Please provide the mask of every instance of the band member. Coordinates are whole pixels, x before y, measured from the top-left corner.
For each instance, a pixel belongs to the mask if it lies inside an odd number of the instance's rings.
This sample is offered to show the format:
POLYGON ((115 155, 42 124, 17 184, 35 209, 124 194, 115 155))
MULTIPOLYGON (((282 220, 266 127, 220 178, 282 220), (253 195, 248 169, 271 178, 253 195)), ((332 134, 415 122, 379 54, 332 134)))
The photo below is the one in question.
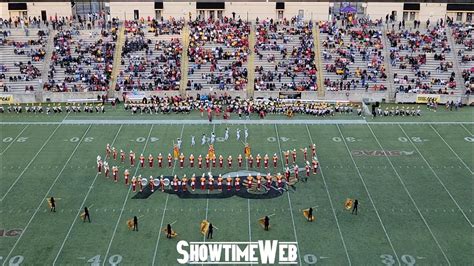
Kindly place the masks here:
POLYGON ((253 168, 253 160, 254 160, 252 155, 251 154, 248 158, 248 162, 249 168, 253 168))
POLYGON ((316 160, 312 160, 312 162, 313 174, 317 174, 317 170, 319 166, 319 162, 316 160))
POLYGON ((294 174, 297 181, 298 180, 299 170, 298 172, 298 167, 296 164, 293 169, 294 170, 294 174))
POLYGON ((271 188, 272 182, 272 177, 270 173, 269 172, 266 176, 266 186, 268 190, 271 188))
POLYGON ((102 160, 100 156, 97 156, 97 167, 98 173, 102 173, 102 168, 103 164, 102 160))
POLYGON ((129 173, 128 169, 125 169, 124 174, 125 181, 125 185, 129 185, 129 173))
POLYGON ((232 188, 232 179, 231 177, 227 177, 226 180, 227 189, 229 192, 232 188))
POLYGON ((181 181, 182 191, 185 192, 187 191, 187 181, 188 181, 186 176, 185 173, 181 181))
POLYGON ((290 176, 290 171, 289 167, 286 167, 285 172, 285 176, 286 182, 289 182, 290 176))
POLYGON ((268 154, 265 154, 264 159, 264 168, 267 169, 268 169, 269 158, 268 154))
POLYGON ((153 164, 154 158, 152 154, 149 154, 148 160, 149 164, 149 167, 152 168, 153 168, 153 164))
POLYGON ((124 163, 125 157, 125 152, 122 150, 120 150, 120 153, 121 163, 124 163))
POLYGON ((255 157, 256 163, 257 168, 260 168, 261 161, 261 157, 260 154, 257 154, 256 159, 255 157))
POLYGON ((141 154, 139 158, 140 162, 140 167, 143 168, 144 166, 145 158, 143 154, 141 154))
POLYGON ((252 188, 253 178, 250 174, 247 176, 247 180, 248 184, 247 182, 248 188, 249 189, 251 189, 252 188))
POLYGON ((222 168, 223 167, 223 163, 224 159, 222 155, 219 155, 219 167, 222 168))
POLYGON ((316 146, 313 142, 313 144, 311 144, 312 157, 316 156, 316 146))
POLYGON ((311 168, 309 162, 307 162, 305 167, 306 173, 306 174, 307 179, 310 175, 311 168))
POLYGON ((208 187, 209 185, 208 189, 211 191, 213 191, 214 187, 214 179, 212 175, 209 175, 208 182, 208 187))
POLYGON ((172 182, 173 183, 174 191, 177 192, 179 188, 178 182, 179 178, 178 180, 177 175, 175 175, 172 182))
POLYGON ((112 151, 113 159, 116 160, 117 158, 117 151, 115 147, 112 147, 112 151))
POLYGON ((162 192, 164 192, 165 188, 164 177, 163 175, 160 175, 160 187, 162 192))
POLYGON ((198 158, 198 168, 201 169, 202 169, 202 155, 199 155, 198 158))
POLYGON ((189 158, 190 167, 193 168, 194 166, 194 156, 192 153, 189 158))
POLYGON ((313 209, 311 206, 308 211, 308 221, 312 222, 313 220, 314 222, 313 215, 313 209))
POLYGON ((140 174, 137 181, 138 182, 139 188, 139 192, 142 192, 143 190, 142 180, 143 180, 140 174))
POLYGON ((236 177, 234 181, 235 181, 235 185, 236 191, 239 191, 240 189, 240 178, 238 177, 236 177))
POLYGON ((83 222, 85 222, 87 217, 88 220, 90 224, 91 222, 89 211, 87 207, 84 207, 83 220, 83 222))
POLYGON ((154 191, 154 180, 153 176, 150 176, 149 179, 149 183, 150 189, 153 194, 154 191))
POLYGON ((50 205, 50 211, 52 212, 56 212, 56 205, 54 197, 50 197, 49 201, 50 205))
POLYGON ((260 190, 261 188, 261 180, 262 178, 260 174, 259 173, 256 177, 257 186, 257 190, 261 191, 260 190))
POLYGON ((181 153, 179 157, 180 168, 184 168, 184 161, 185 157, 183 153, 181 153))
POLYGON ((292 153, 291 151, 293 162, 294 163, 296 163, 296 158, 297 154, 296 149, 293 149, 292 153))
POLYGON ((217 179, 217 183, 218 189, 220 191, 222 191, 222 183, 223 179, 221 174, 220 173, 217 179))
POLYGON ((107 161, 104 162, 104 167, 105 177, 107 177, 108 179, 109 175, 109 169, 110 171, 109 165, 107 161))
POLYGON ((172 237, 172 231, 173 233, 171 226, 171 224, 167 224, 167 230, 166 228, 167 238, 171 239, 172 237))
POLYGON ((212 162, 212 167, 215 168, 216 166, 216 157, 214 154, 211 158, 212 162))
POLYGON ((114 182, 117 182, 118 180, 118 168, 117 166, 113 166, 112 169, 113 174, 114 182))
POLYGON ((283 186, 283 180, 282 180, 283 178, 281 174, 279 173, 278 172, 276 177, 277 179, 277 183, 279 189, 280 187, 280 190, 283 186))
POLYGON ((275 169, 277 166, 278 157, 276 153, 273 155, 273 165, 275 169))
POLYGON ((356 198, 353 205, 352 213, 353 215, 355 211, 355 215, 357 215, 358 209, 358 201, 356 198))
POLYGON ((210 166, 210 158, 208 153, 205 157, 206 163, 206 168, 209 168, 210 166))
POLYGON ((290 153, 288 149, 285 153, 284 151, 285 163, 287 166, 289 163, 289 155, 290 153))
POLYGON ((171 168, 172 166, 172 161, 173 159, 170 153, 169 153, 167 158, 168 160, 168 167, 171 168))
POLYGON ((160 168, 162 168, 163 157, 161 153, 160 152, 157 158, 158 162, 159 169, 160 168))
POLYGON ((136 192, 136 185, 137 179, 134 175, 131 180, 132 184, 132 192, 136 192))
POLYGON ((242 166, 242 161, 243 159, 241 154, 239 154, 238 157, 238 163, 240 169, 242 166))
POLYGON ((206 180, 204 172, 201 178, 200 177, 201 190, 205 190, 205 184, 206 180))
MULTIPOLYGON (((208 227, 207 238, 208 239, 212 239, 213 235, 213 226, 211 222, 208 227)), ((211 121, 212 119, 212 115, 210 119, 211 121)))
POLYGON ((304 156, 304 160, 307 161, 307 148, 306 147, 302 149, 303 154, 304 156))
POLYGON ((191 178, 191 187, 192 191, 195 191, 195 186, 196 178, 194 173, 191 178))
POLYGON ((134 216, 133 221, 133 231, 138 231, 138 220, 137 216, 134 216))
POLYGON ((228 164, 228 168, 232 168, 232 157, 230 154, 227 159, 228 164))
POLYGON ((135 153, 132 151, 130 151, 129 158, 130 158, 130 162, 131 166, 134 166, 135 164, 135 153))
POLYGON ((269 229, 269 224, 270 226, 269 221, 269 217, 267 216, 265 216, 264 221, 264 230, 268 231, 269 229))
POLYGON ((107 143, 106 148, 106 158, 109 158, 111 153, 111 149, 110 144, 107 143))

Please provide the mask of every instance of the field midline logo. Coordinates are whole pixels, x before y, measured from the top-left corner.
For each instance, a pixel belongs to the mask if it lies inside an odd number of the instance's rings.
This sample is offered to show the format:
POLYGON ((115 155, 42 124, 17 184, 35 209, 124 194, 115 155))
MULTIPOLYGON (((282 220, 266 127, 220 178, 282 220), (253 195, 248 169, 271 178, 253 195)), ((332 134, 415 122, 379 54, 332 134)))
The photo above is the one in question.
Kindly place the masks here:
POLYGON ((261 240, 254 242, 189 242, 182 240, 177 243, 177 252, 183 256, 176 261, 181 264, 249 264, 253 263, 262 264, 297 264, 298 255, 297 248, 297 242, 281 242, 277 240, 261 240))
POLYGON ((398 156, 413 155, 414 153, 414 151, 409 151, 391 150, 352 150, 351 153, 355 156, 398 156))

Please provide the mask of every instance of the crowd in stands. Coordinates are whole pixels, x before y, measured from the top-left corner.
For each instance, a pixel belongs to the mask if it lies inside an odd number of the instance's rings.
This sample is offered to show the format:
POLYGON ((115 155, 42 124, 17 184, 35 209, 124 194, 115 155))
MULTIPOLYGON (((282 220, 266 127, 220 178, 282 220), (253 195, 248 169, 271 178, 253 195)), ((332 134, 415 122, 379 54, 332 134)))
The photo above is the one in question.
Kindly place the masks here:
POLYGON ((256 41, 254 50, 256 56, 255 71, 256 75, 254 83, 255 90, 283 90, 312 91, 317 90, 316 77, 317 70, 315 65, 314 40, 311 23, 298 21, 296 17, 289 20, 276 21, 272 20, 256 20, 256 41))
POLYGON ((162 20, 158 21, 154 20, 146 22, 143 20, 125 22, 126 37, 122 52, 121 66, 117 84, 115 89, 127 91, 136 90, 178 90, 181 78, 181 56, 183 48, 179 36, 184 25, 184 20, 162 20))
POLYGON ((248 82, 247 78, 248 72, 245 66, 249 51, 249 44, 248 40, 250 31, 250 24, 240 19, 237 20, 225 17, 221 19, 194 20, 189 22, 189 45, 187 53, 189 62, 187 89, 199 90, 204 88, 224 90, 243 90, 248 82))
POLYGON ((386 71, 384 61, 385 57, 384 50, 383 34, 381 26, 382 24, 381 20, 374 21, 362 18, 345 17, 340 20, 335 20, 327 22, 321 22, 319 26, 321 34, 322 48, 322 56, 325 73, 325 77, 324 84, 327 90, 332 91, 363 89, 374 91, 383 91, 387 89, 386 81, 388 77, 386 71))
POLYGON ((474 52, 473 48, 474 40, 473 42, 474 34, 473 36, 474 30, 472 27, 466 27, 463 25, 451 25, 452 35, 454 40, 456 53, 461 71, 461 75, 464 85, 465 93, 468 94, 474 93, 474 52))

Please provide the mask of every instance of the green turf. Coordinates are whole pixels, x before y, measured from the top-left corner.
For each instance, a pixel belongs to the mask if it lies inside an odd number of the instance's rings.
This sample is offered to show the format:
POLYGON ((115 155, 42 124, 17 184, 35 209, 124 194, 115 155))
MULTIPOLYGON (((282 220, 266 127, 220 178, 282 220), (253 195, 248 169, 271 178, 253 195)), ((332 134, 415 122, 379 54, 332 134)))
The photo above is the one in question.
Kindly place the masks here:
MULTIPOLYGON (((200 119, 200 114, 161 116, 151 116, 145 119, 176 119, 177 125, 73 125, 59 124, 1 125, 0 138, 1 181, 0 192, 0 230, 23 229, 23 235, 0 237, 0 262, 7 264, 20 260, 25 265, 76 265, 93 264, 95 256, 106 264, 117 259, 124 265, 176 265, 176 244, 178 240, 203 241, 203 235, 199 231, 199 223, 206 217, 218 227, 214 241, 253 241, 265 239, 277 239, 283 241, 298 241, 300 262, 307 264, 317 257, 317 264, 340 265, 378 265, 382 264, 423 265, 473 265, 473 167, 473 138, 472 109, 465 108, 457 112, 441 109, 436 113, 424 110, 423 117, 400 117, 378 118, 373 121, 435 121, 431 124, 303 125, 247 125, 253 154, 278 153, 282 150, 305 147, 314 141, 322 171, 276 198, 261 200, 236 197, 225 199, 181 199, 172 194, 156 192, 145 200, 132 199, 133 193, 123 184, 123 169, 143 176, 201 174, 210 170, 173 167, 143 169, 111 160, 110 165, 119 165, 121 179, 117 184, 101 175, 96 177, 96 155, 104 156, 106 142, 126 151, 157 155, 160 151, 165 157, 172 149, 172 140, 183 137, 183 153, 197 155, 207 153, 207 146, 200 146, 200 135, 214 131, 218 137, 224 135, 225 125, 179 125, 179 119, 200 119), (354 152, 375 150, 407 151, 414 154, 399 156, 357 156, 354 152), (345 198, 357 198, 360 202, 359 216, 352 215, 343 209, 345 198), (169 240, 160 231, 167 224, 176 221, 174 228, 179 234, 177 239, 169 240), (77 216, 83 204, 91 207, 91 224, 82 222, 77 216), (129 231, 125 222, 135 215, 140 216, 140 232, 129 231), (316 205, 314 224, 306 222, 301 210, 316 205), (56 213, 49 213, 45 196, 60 198, 56 213), (270 232, 265 232, 256 220, 272 213, 270 232), (436 124, 436 121, 462 121, 467 123, 447 125, 436 124), (190 135, 196 136, 196 146, 190 146, 190 135)), ((236 156, 243 151, 243 143, 234 137, 238 127, 243 130, 244 125, 229 125, 230 140, 215 144, 217 154, 234 156, 233 170, 217 168, 211 170, 215 175, 237 170, 236 156)), ((62 121, 66 115, 1 114, 1 121, 62 121)), ((135 119, 120 109, 104 114, 76 115, 93 119, 135 119)), ((353 115, 337 115, 332 119, 360 119, 353 115)), ((280 160, 278 169, 269 168, 272 173, 283 170, 280 160)), ((303 165, 302 153, 298 153, 298 164, 303 165)), ((76 119, 75 113, 65 119, 76 119)), ((298 115, 296 119, 310 119, 298 115)))

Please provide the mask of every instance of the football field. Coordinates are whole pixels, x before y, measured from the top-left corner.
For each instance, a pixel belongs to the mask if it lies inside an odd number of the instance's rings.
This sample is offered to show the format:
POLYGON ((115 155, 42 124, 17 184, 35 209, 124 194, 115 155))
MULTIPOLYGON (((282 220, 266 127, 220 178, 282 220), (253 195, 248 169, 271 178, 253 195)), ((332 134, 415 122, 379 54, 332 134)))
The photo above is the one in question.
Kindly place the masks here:
MULTIPOLYGON (((58 115, 2 114, 0 152, 1 167, 0 184, 0 262, 4 265, 175 265, 181 256, 175 248, 179 240, 194 242, 208 241, 200 231, 201 220, 208 220, 216 226, 213 242, 250 242, 260 240, 275 240, 298 243, 298 263, 302 265, 473 265, 474 181, 474 129, 472 109, 465 108, 454 115, 444 110, 419 117, 371 118, 337 115, 332 118, 313 119, 297 115, 293 120, 280 116, 262 120, 216 120, 211 124, 194 113, 188 117, 180 115, 134 116, 119 110, 98 114, 58 115), (146 177, 197 175, 210 172, 215 176, 232 172, 247 171, 276 174, 285 172, 283 151, 297 149, 297 166, 305 167, 302 148, 309 147, 315 143, 320 170, 285 190, 271 189, 272 193, 226 193, 219 191, 197 191, 186 196, 176 194, 170 189, 141 196, 124 184, 123 173, 127 168, 131 175, 146 177), (207 154, 209 145, 201 145, 202 133, 209 137, 212 131, 216 133, 215 154, 235 158, 231 169, 227 165, 198 169, 196 163, 192 169, 187 160, 183 169, 175 160, 171 168, 165 160, 161 169, 155 163, 159 152, 166 158, 179 137, 183 140, 181 151, 187 157, 207 154), (278 166, 266 169, 246 164, 239 168, 235 159, 244 152, 244 129, 250 133, 247 140, 254 155, 279 155, 278 166), (104 158, 106 143, 127 153, 125 163, 108 158, 109 166, 119 166, 119 183, 97 172, 96 156, 104 158), (131 166, 127 156, 130 150, 147 158, 150 153, 155 157, 154 167, 131 166), (344 209, 344 202, 349 198, 359 200, 358 216, 344 209), (139 217, 139 232, 129 230, 126 223, 134 216, 139 217), (257 220, 270 214, 271 229, 265 232, 257 220), (303 210, 314 206, 315 222, 308 222, 303 215, 303 210), (168 240, 163 229, 170 223, 179 236, 168 240), (83 222, 79 217, 85 206, 89 207, 91 223, 83 222), (57 212, 50 212, 47 200, 51 195, 57 199, 57 212), (236 130, 241 129, 241 139, 237 141, 236 130), (196 145, 191 146, 191 135, 196 137, 196 145), (222 138, 229 127, 229 140, 222 138)), ((303 169, 299 177, 305 177, 303 169)))

